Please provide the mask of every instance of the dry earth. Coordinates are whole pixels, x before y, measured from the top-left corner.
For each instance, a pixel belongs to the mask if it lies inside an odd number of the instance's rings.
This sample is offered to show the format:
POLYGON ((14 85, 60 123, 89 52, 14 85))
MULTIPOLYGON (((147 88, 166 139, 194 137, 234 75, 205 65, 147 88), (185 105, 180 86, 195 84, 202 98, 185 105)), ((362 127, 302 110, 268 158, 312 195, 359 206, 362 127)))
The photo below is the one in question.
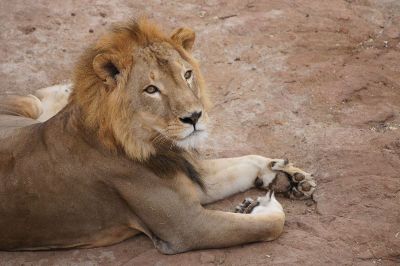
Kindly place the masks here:
MULTIPOLYGON (((219 1, 213 0, 193 1, 130 1, 126 0, 84 1, 55 0, 51 1, 12 1, 0 0, 0 92, 22 94, 50 85, 66 81, 70 78, 73 64, 82 50, 112 23, 145 13, 164 25, 168 31, 183 24, 194 28, 198 34, 195 56, 202 61, 202 68, 212 92, 215 105, 212 111, 213 125, 212 136, 204 150, 209 157, 241 155, 251 153, 261 154, 271 157, 288 157, 298 165, 315 174, 319 185, 313 201, 291 201, 280 197, 287 214, 286 226, 282 237, 275 242, 253 244, 225 249, 197 251, 178 255, 168 256, 158 253, 146 237, 139 236, 114 246, 94 249, 42 252, 0 253, 0 265, 269 265, 400 265, 400 0, 324 0, 219 1)), ((255 190, 232 197, 210 207, 229 210, 246 196, 263 193, 255 190)))

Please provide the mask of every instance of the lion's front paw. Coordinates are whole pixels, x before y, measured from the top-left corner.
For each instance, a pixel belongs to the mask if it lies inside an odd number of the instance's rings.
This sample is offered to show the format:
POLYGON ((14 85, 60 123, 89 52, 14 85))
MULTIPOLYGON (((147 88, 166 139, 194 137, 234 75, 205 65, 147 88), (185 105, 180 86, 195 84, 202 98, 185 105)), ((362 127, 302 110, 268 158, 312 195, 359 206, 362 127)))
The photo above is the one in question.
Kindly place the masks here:
POLYGON ((254 208, 260 204, 258 201, 254 201, 252 198, 245 198, 242 203, 235 207, 235 213, 250 213, 254 208))
POLYGON ((250 213, 255 214, 260 213, 264 213, 264 214, 276 212, 283 213, 283 209, 281 205, 276 199, 274 195, 274 192, 268 191, 268 193, 263 197, 258 197, 256 201, 250 198, 246 198, 242 203, 235 207, 235 213, 250 213))
POLYGON ((316 181, 312 175, 300 169, 295 167, 286 159, 271 159, 268 164, 266 168, 261 172, 261 176, 257 178, 255 182, 255 186, 267 188, 277 192, 281 192, 287 195, 291 198, 296 199, 306 199, 311 198, 316 188, 316 181))

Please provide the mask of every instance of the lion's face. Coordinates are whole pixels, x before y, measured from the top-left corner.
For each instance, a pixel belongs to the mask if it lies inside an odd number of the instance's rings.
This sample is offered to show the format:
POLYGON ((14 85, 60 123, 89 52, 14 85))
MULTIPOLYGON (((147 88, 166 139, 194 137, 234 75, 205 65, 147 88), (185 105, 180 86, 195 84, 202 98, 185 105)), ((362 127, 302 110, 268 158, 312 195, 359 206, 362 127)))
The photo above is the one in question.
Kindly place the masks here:
POLYGON ((122 146, 127 154, 132 158, 143 160, 154 154, 160 145, 177 145, 184 149, 196 148, 207 135, 207 100, 204 83, 198 65, 190 54, 195 38, 194 32, 187 28, 181 28, 177 30, 169 37, 160 32, 155 25, 145 20, 139 21, 117 27, 102 37, 82 58, 76 69, 74 87, 70 101, 78 104, 83 112, 87 126, 97 130, 102 143, 111 149, 122 146))
POLYGON ((134 62, 126 88, 132 101, 131 108, 131 112, 140 118, 148 129, 152 129, 155 141, 161 141, 165 138, 173 141, 178 145, 184 148, 196 147, 206 136, 206 131, 207 115, 201 99, 200 78, 200 74, 197 66, 190 63, 191 60, 185 60, 177 50, 170 44, 166 42, 159 42, 136 50, 133 56, 134 62))

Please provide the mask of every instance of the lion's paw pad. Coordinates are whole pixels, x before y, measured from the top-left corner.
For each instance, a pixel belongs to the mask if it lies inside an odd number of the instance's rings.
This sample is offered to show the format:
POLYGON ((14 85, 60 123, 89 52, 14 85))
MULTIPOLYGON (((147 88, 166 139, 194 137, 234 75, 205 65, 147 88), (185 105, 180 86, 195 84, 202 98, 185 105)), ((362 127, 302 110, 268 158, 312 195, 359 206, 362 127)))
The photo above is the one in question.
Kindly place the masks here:
POLYGON ((295 167, 286 159, 276 159, 278 160, 273 160, 269 163, 268 168, 272 171, 276 173, 275 179, 270 183, 268 188, 274 191, 279 192, 286 194, 289 198, 296 199, 306 199, 311 198, 316 188, 316 181, 312 175, 300 169, 295 167))

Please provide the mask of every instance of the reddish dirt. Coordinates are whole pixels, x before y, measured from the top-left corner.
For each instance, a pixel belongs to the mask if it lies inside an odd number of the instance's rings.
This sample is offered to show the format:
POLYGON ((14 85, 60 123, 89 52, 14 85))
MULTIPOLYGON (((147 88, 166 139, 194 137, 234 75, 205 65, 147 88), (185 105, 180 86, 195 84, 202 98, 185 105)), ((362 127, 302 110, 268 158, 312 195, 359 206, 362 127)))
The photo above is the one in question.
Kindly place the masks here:
MULTIPOLYGON (((208 157, 231 156, 253 153, 274 157, 287 157, 303 168, 315 174, 318 184, 314 201, 291 201, 280 197, 287 214, 286 229, 279 240, 224 249, 196 251, 178 255, 168 256, 158 253, 146 237, 139 236, 114 246, 96 249, 41 252, 0 253, 0 265, 199 265, 269 265, 394 265, 400 262, 400 2, 395 0, 321 0, 221 1, 212 0, 194 1, 59 1, 18 1, 0 2, 0 70, 1 92, 22 94, 68 80, 75 61, 82 50, 113 22, 146 13, 169 29, 184 25, 194 28, 198 34, 195 55, 201 62, 215 105, 211 113, 214 127, 208 144, 204 149, 208 157)), ((260 195, 260 191, 253 190, 227 199, 209 207, 230 210, 246 196, 260 195)))

